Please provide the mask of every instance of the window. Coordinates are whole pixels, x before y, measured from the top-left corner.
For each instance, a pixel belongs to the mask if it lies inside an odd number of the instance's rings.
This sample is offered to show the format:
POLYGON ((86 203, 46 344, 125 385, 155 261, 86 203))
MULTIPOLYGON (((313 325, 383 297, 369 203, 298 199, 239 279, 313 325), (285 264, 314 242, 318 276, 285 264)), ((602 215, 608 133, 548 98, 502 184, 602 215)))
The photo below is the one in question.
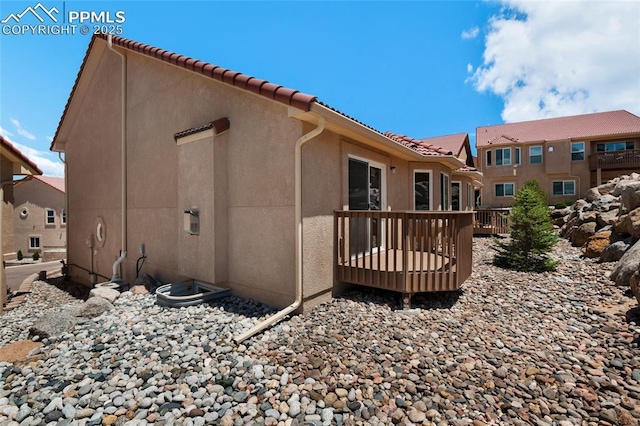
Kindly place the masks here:
POLYGON ((29 239, 29 249, 33 250, 36 249, 40 249, 40 237, 38 236, 30 236, 29 239))
POLYGON ((451 202, 452 210, 455 211, 460 211, 461 209, 461 200, 462 202, 461 193, 461 182, 452 182, 451 185, 451 202))
POLYGON ((498 184, 495 184, 495 196, 498 197, 513 197, 514 195, 515 184, 513 183, 502 183, 498 184))
POLYGON ((491 150, 487 150, 486 155, 486 160, 487 166, 491 166, 492 164, 492 152, 491 150))
POLYGON ((441 210, 449 210, 450 204, 450 198, 449 177, 447 174, 441 173, 441 210))
POLYGON ((529 160, 530 164, 541 164, 543 161, 543 150, 542 146, 533 146, 529 147, 529 160))
POLYGON ((496 155, 495 162, 496 166, 503 165, 510 165, 511 163, 511 148, 499 148, 497 149, 496 150, 496 155))
POLYGON ((565 181, 553 181, 552 183, 553 195, 575 195, 575 180, 567 180, 565 181))
POLYGON ((635 145, 634 141, 615 141, 617 142, 597 143, 596 146, 596 152, 606 152, 627 150, 631 150, 635 149, 635 145))
POLYGON ((432 210, 430 194, 431 192, 431 171, 421 170, 416 170, 414 173, 414 210, 432 210))
POLYGON ((515 149, 515 163, 513 164, 520 165, 521 163, 521 148, 517 147, 515 149))
POLYGON ((45 224, 47 225, 51 225, 55 224, 55 210, 51 209, 45 209, 45 224))
POLYGON ((66 225, 67 221, 66 210, 64 209, 62 209, 61 216, 61 223, 62 225, 66 225))
POLYGON ((468 210, 472 209, 473 205, 473 191, 472 186, 471 184, 467 184, 467 204, 466 209, 468 210))
POLYGON ((571 143, 571 160, 574 161, 581 161, 585 159, 585 143, 583 142, 575 142, 571 143))

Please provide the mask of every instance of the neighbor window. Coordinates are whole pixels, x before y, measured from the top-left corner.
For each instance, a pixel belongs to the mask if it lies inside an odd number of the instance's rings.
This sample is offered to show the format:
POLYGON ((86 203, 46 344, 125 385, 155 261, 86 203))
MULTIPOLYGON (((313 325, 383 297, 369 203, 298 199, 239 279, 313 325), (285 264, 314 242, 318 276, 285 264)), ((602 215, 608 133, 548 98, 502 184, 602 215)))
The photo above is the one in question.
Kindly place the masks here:
POLYGON ((567 180, 565 181, 553 181, 552 183, 553 195, 575 195, 575 180, 567 180))
POLYGON ((571 160, 574 161, 581 161, 585 159, 585 143, 583 142, 575 142, 571 143, 571 160))
POLYGON ((513 183, 502 183, 498 184, 495 184, 495 196, 498 197, 513 197, 514 195, 515 184, 513 183))
POLYGON ((543 147, 541 146, 533 146, 529 147, 529 160, 530 164, 541 164, 543 161, 543 147))
POLYGON ((521 148, 517 147, 515 149, 515 165, 520 165, 521 163, 521 148))
POLYGON ((487 150, 486 153, 486 162, 487 166, 491 166, 492 164, 492 152, 491 150, 487 150))
POLYGON ((48 226, 49 225, 55 224, 55 210, 51 209, 46 209, 45 212, 46 216, 45 217, 45 222, 48 226))
POLYGON ((40 237, 36 236, 30 236, 29 239, 29 249, 40 249, 40 237))
POLYGON ((449 175, 442 173, 441 176, 441 200, 442 210, 449 210, 450 200, 449 175))
POLYGON ((510 165, 511 163, 511 148, 499 148, 497 149, 496 150, 496 158, 495 160, 496 166, 503 165, 510 165))
POLYGON ((634 141, 615 141, 617 142, 597 143, 596 146, 596 152, 607 152, 616 151, 631 150, 635 149, 635 145, 634 141))
POLYGON ((414 210, 432 210, 430 194, 431 190, 431 171, 414 171, 414 210))
POLYGON ((61 224, 65 225, 67 222, 66 210, 64 208, 61 213, 61 224))

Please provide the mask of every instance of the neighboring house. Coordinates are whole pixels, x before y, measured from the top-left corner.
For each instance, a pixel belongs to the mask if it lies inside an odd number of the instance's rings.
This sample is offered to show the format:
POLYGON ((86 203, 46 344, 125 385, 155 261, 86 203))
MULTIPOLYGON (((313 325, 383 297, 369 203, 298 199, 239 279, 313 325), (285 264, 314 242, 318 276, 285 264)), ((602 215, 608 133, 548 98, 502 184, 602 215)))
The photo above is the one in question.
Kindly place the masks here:
POLYGON ((0 250, 1 258, 2 262, 0 266, 0 307, 5 303, 7 290, 6 277, 4 270, 4 261, 15 258, 14 246, 13 223, 13 212, 14 198, 13 177, 23 175, 23 176, 38 175, 42 173, 35 163, 31 161, 8 141, 0 135, 0 250))
POLYGON ((24 256, 30 256, 37 251, 45 261, 65 259, 66 237, 65 189, 64 178, 44 176, 35 176, 31 178, 26 178, 14 184, 14 252, 21 251, 24 256))
POLYGON ((494 207, 506 207, 512 204, 514 195, 526 180, 536 179, 547 193, 550 204, 581 198, 589 188, 597 186, 619 175, 640 171, 640 117, 623 110, 481 127, 476 129, 476 145, 478 153, 478 167, 484 175, 480 205, 494 207))
POLYGON ((105 35, 95 35, 92 39, 52 144, 52 150, 65 152, 68 205, 68 260, 72 279, 89 285, 91 273, 113 278, 112 267, 128 282, 135 281, 137 253, 145 251, 144 271, 165 282, 193 278, 231 288, 236 296, 251 298, 278 308, 302 301, 305 308, 331 297, 345 282, 387 288, 407 294, 419 291, 457 289, 470 273, 473 191, 482 175, 445 149, 403 136, 383 134, 318 101, 316 97, 180 55, 119 37, 113 37, 113 52, 105 35), (460 209, 468 212, 412 213, 414 209, 451 210, 451 181, 461 181, 460 209))

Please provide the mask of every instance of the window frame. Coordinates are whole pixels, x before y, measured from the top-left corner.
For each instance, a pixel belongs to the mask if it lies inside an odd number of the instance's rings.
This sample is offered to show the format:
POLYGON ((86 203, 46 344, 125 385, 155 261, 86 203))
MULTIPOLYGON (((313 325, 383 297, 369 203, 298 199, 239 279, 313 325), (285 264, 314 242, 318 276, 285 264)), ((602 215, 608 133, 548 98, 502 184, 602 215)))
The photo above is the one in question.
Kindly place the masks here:
POLYGON ((586 159, 586 143, 583 141, 579 141, 575 142, 571 142, 571 160, 572 162, 583 161, 586 159), (574 154, 581 154, 582 158, 576 159, 574 158, 574 154), (574 146, 577 146, 581 144, 582 148, 574 151, 574 146))
POLYGON ((45 209, 45 225, 48 226, 55 226, 56 222, 55 219, 56 213, 54 209, 46 208, 45 209))
POLYGON ((514 165, 521 165, 521 148, 519 147, 515 147, 514 150, 515 150, 514 155, 514 165))
POLYGON ((568 180, 555 180, 551 182, 551 192, 552 196, 575 196, 577 191, 576 190, 576 180, 570 179, 566 179, 568 180), (565 184, 566 184, 570 182, 573 186, 573 192, 571 193, 567 193, 566 190, 565 184), (555 190, 555 184, 559 184, 557 183, 562 184, 562 193, 556 193, 555 190))
POLYGON ((533 146, 529 146, 529 164, 543 164, 544 161, 543 156, 544 150, 542 145, 531 145, 533 146), (541 154, 537 154, 533 155, 532 152, 533 149, 539 149, 541 154), (532 157, 533 159, 535 157, 539 157, 541 161, 537 162, 532 161, 532 157))
POLYGON ((465 209, 466 210, 472 210, 474 206, 473 201, 473 189, 471 184, 467 183, 466 185, 467 189, 467 205, 465 209))
POLYGON ((495 183, 494 186, 494 196, 497 198, 513 198, 515 195, 516 190, 515 189, 515 183, 513 182, 501 182, 499 183, 495 183), (512 187, 512 194, 510 195, 506 195, 505 186, 507 185, 511 185, 512 187), (503 195, 498 195, 498 189, 497 191, 498 186, 502 186, 503 188, 503 195))
POLYGON ((495 165, 498 166, 508 166, 512 165, 511 147, 506 147, 508 148, 496 148, 495 151, 495 165), (508 163, 506 162, 505 161, 505 152, 508 152, 508 163), (498 152, 500 152, 500 164, 498 161, 498 152))
POLYGON ((492 152, 490 149, 486 151, 486 163, 487 167, 491 167, 492 165, 492 152))
POLYGON ((458 180, 456 181, 451 181, 450 184, 451 192, 450 196, 451 200, 451 211, 463 211, 462 206, 462 200, 463 202, 462 195, 462 181, 458 180), (453 193, 453 189, 456 184, 458 187, 458 194, 457 198, 458 202, 458 210, 454 210, 453 205, 454 197, 453 193))
POLYGON ((618 152, 630 150, 635 150, 635 140, 621 140, 619 141, 597 142, 596 145, 596 152, 599 153, 618 152), (607 147, 614 144, 624 144, 624 149, 611 150, 607 149, 607 147), (633 144, 630 148, 629 144, 633 144))
POLYGON ((429 175, 429 203, 428 210, 419 210, 422 211, 433 211, 433 169, 414 169, 413 172, 413 210, 419 211, 417 210, 416 203, 415 189, 416 185, 416 173, 424 173, 429 175))
POLYGON ((40 250, 41 248, 41 236, 39 235, 30 235, 28 236, 29 242, 28 247, 29 245, 29 250, 40 250), (33 240, 37 240, 38 245, 36 246, 32 245, 33 240))
POLYGON ((67 224, 67 220, 66 209, 62 209, 61 212, 60 217, 60 221, 61 225, 65 225, 67 224))
POLYGON ((440 173, 441 177, 440 187, 441 193, 441 211, 451 211, 451 191, 450 184, 451 186, 450 176, 446 173, 442 172, 440 173))

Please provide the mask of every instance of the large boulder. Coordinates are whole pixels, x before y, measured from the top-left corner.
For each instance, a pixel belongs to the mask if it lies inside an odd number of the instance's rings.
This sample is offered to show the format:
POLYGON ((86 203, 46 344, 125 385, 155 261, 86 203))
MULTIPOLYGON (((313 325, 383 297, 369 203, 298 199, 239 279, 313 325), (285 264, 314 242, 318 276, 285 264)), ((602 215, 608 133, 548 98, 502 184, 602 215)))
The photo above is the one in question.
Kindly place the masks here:
POLYGON ((84 304, 82 308, 78 314, 78 316, 86 318, 93 318, 97 317, 110 310, 113 309, 113 304, 106 299, 101 297, 90 297, 84 304))
POLYGON ((113 304, 118 297, 119 299, 120 293, 118 290, 102 287, 96 287, 91 290, 89 294, 90 298, 94 297, 98 297, 103 298, 107 300, 113 304))
POLYGON ((639 304, 640 304, 640 271, 637 271, 631 276, 630 281, 630 288, 636 299, 639 304))
POLYGON ((636 239, 640 239, 640 208, 637 208, 626 215, 620 216, 619 220, 616 222, 615 227, 616 231, 622 234, 628 234, 636 239))
POLYGON ((596 200, 602 195, 599 191, 598 188, 590 188, 586 193, 584 199, 588 202, 592 202, 596 200))
POLYGON ((615 189, 616 183, 614 182, 608 182, 597 187, 598 191, 601 195, 609 194, 615 189))
POLYGON ((618 262, 611 273, 610 278, 619 286, 629 286, 629 281, 631 277, 640 267, 640 242, 637 241, 630 249, 628 249, 618 262))
POLYGON ((80 321, 77 315, 79 312, 79 308, 74 306, 66 306, 57 310, 48 312, 34 322, 29 330, 31 336, 38 336, 41 338, 50 337, 59 335, 75 326, 80 321))
POLYGON ((624 210, 629 212, 636 209, 640 206, 640 181, 632 181, 622 187, 620 197, 621 205, 624 210))
POLYGON ((567 216, 571 213, 572 209, 569 207, 564 207, 566 208, 559 209, 555 209, 550 213, 550 217, 553 219, 563 218, 567 216))
POLYGON ((593 222, 588 222, 581 225, 574 229, 571 235, 571 241, 574 246, 578 247, 582 247, 586 243, 588 239, 596 233, 597 225, 595 221, 593 222))
POLYGON ((611 241, 611 231, 610 230, 606 231, 602 231, 598 232, 589 238, 582 248, 582 252, 589 258, 599 258, 601 254, 610 243, 611 241))
POLYGON ((615 224, 619 217, 619 209, 612 209, 614 210, 602 211, 598 211, 596 215, 596 221, 598 225, 602 227, 615 224))
POLYGON ((598 200, 593 201, 591 205, 592 209, 601 212, 605 212, 614 209, 619 208, 620 204, 619 199, 609 194, 606 194, 597 199, 598 200))
POLYGON ((627 242, 623 240, 612 243, 603 250, 600 256, 600 262, 616 262, 620 260, 624 254, 632 245, 627 242))

